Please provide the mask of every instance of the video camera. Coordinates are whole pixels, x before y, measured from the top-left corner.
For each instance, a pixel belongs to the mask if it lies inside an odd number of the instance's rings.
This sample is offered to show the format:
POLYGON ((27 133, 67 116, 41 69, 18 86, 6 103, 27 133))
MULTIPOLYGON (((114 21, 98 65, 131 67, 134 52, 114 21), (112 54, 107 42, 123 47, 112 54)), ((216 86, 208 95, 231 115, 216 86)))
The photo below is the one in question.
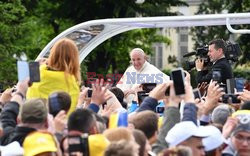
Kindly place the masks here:
MULTIPOLYGON (((195 52, 191 52, 184 55, 183 56, 184 58, 188 58, 195 55, 196 56, 195 59, 190 61, 190 60, 185 61, 185 66, 186 70, 190 70, 195 67, 195 63, 196 59, 200 59, 204 60, 204 66, 209 66, 211 63, 208 55, 208 45, 206 45, 202 47, 197 49, 195 52)), ((237 62, 238 60, 238 58, 241 54, 241 50, 239 46, 239 44, 235 43, 231 43, 230 41, 226 41, 226 49, 225 56, 227 60, 231 63, 237 62)))
POLYGON ((186 70, 190 70, 195 67, 195 63, 196 59, 200 59, 204 60, 204 65, 206 66, 210 63, 210 59, 208 55, 207 56, 208 52, 208 47, 206 44, 206 46, 198 48, 195 52, 192 52, 184 55, 183 57, 190 57, 194 55, 197 57, 195 59, 190 61, 188 59, 185 63, 186 67, 186 70))

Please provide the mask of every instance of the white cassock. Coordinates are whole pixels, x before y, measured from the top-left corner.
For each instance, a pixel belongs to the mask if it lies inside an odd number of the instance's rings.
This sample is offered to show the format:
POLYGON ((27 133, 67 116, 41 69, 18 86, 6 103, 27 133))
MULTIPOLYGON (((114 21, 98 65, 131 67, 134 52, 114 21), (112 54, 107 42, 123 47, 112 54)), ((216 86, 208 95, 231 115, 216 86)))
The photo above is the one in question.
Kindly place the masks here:
POLYGON ((139 71, 136 70, 133 65, 127 68, 119 82, 117 83, 116 87, 117 87, 124 91, 128 90, 133 89, 140 84, 145 83, 155 83, 160 84, 169 81, 169 76, 165 74, 153 65, 146 61, 145 62, 142 67, 139 71))

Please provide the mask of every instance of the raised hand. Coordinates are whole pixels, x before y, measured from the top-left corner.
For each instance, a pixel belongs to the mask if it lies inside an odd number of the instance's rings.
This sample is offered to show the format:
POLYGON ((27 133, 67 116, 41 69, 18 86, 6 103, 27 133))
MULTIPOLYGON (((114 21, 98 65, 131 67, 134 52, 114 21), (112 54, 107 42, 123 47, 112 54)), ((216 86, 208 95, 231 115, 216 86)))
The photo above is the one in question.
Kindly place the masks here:
POLYGON ((104 81, 102 78, 101 80, 97 79, 95 84, 92 86, 93 90, 91 99, 91 103, 96 103, 94 104, 100 105, 104 103, 109 99, 113 96, 107 93, 107 87, 109 86, 103 86, 104 82, 104 81))

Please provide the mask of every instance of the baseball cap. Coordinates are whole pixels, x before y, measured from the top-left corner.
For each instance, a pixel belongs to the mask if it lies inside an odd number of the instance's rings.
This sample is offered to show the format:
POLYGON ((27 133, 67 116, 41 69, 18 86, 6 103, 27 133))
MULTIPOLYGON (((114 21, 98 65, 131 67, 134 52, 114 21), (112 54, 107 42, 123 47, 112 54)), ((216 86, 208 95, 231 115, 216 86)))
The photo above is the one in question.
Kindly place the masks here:
POLYGON ((48 152, 57 152, 57 147, 56 142, 54 137, 51 133, 47 132, 43 132, 37 131, 28 135, 25 139, 23 143, 24 155, 25 156, 33 156, 41 153, 48 152))
POLYGON ((250 111, 248 110, 239 110, 232 115, 236 117, 239 119, 239 120, 237 125, 233 131, 232 133, 233 135, 237 133, 238 132, 242 131, 246 132, 250 132, 250 113, 249 115, 250 111))
POLYGON ((88 137, 89 147, 90 156, 103 156, 105 151, 107 147, 110 143, 104 135, 100 134, 94 134, 96 135, 91 135, 88 137))
POLYGON ((0 146, 1 155, 4 156, 23 156, 23 149, 17 141, 15 141, 5 146, 0 146))
POLYGON ((48 112, 47 110, 46 103, 46 99, 38 98, 34 99, 28 100, 21 106, 20 113, 21 121, 24 123, 41 123, 45 121, 47 117, 48 112))
POLYGON ((177 145, 184 141, 193 136, 198 137, 204 138, 205 137, 209 136, 209 132, 205 129, 202 129, 194 124, 192 121, 185 121, 178 123, 171 129, 170 130, 167 135, 165 139, 168 144, 169 142, 169 146, 172 147, 177 145))
POLYGON ((201 126, 200 128, 204 130, 202 131, 206 131, 210 133, 211 134, 207 137, 202 139, 202 142, 205 147, 205 151, 209 151, 213 150, 217 148, 224 143, 228 143, 224 137, 222 135, 221 131, 217 128, 214 126, 210 125, 208 126, 201 126))
POLYGON ((231 116, 232 112, 233 114, 233 109, 229 107, 230 106, 226 104, 222 104, 218 106, 213 110, 211 118, 212 122, 217 124, 224 125, 228 117, 231 116))

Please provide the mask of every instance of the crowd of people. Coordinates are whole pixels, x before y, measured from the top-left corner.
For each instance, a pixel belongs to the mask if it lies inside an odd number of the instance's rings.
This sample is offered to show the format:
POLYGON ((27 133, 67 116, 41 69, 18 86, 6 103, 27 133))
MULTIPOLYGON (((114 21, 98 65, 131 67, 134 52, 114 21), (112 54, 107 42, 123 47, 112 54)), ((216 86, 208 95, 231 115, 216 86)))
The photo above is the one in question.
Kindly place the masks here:
MULTIPOLYGON (((130 56, 132 65, 127 69, 117 86, 111 86, 105 83, 103 79, 97 79, 92 85, 92 92, 89 96, 89 87, 80 87, 81 81, 79 59, 77 47, 71 39, 62 38, 52 47, 48 59, 40 61, 40 69, 41 81, 30 84, 28 79, 18 82, 13 92, 13 88, 7 89, 2 93, 0 99, 2 110, 0 116, 0 151, 3 156, 77 156, 181 156, 250 156, 250 91, 245 89, 241 92, 236 92, 239 103, 222 103, 221 99, 225 93, 218 83, 212 79, 211 72, 208 76, 204 75, 203 61, 199 59, 196 63, 199 79, 206 78, 207 88, 203 83, 199 89, 202 90, 201 98, 195 99, 189 73, 185 71, 184 85, 186 94, 176 95, 173 81, 146 60, 146 55, 142 49, 136 48, 130 52, 130 56), (140 74, 150 74, 150 83, 157 83, 139 105, 137 93, 143 90, 141 83, 127 80, 134 73, 138 78, 140 74), (163 112, 159 113, 157 109, 161 105, 163 112), (156 81, 151 80, 157 75, 156 81), (169 94, 165 93, 169 88, 169 94)), ((225 62, 221 41, 210 42, 209 55, 214 65, 226 70, 220 62, 225 62)), ((226 78, 231 78, 231 73, 225 72, 230 76, 226 78)))

